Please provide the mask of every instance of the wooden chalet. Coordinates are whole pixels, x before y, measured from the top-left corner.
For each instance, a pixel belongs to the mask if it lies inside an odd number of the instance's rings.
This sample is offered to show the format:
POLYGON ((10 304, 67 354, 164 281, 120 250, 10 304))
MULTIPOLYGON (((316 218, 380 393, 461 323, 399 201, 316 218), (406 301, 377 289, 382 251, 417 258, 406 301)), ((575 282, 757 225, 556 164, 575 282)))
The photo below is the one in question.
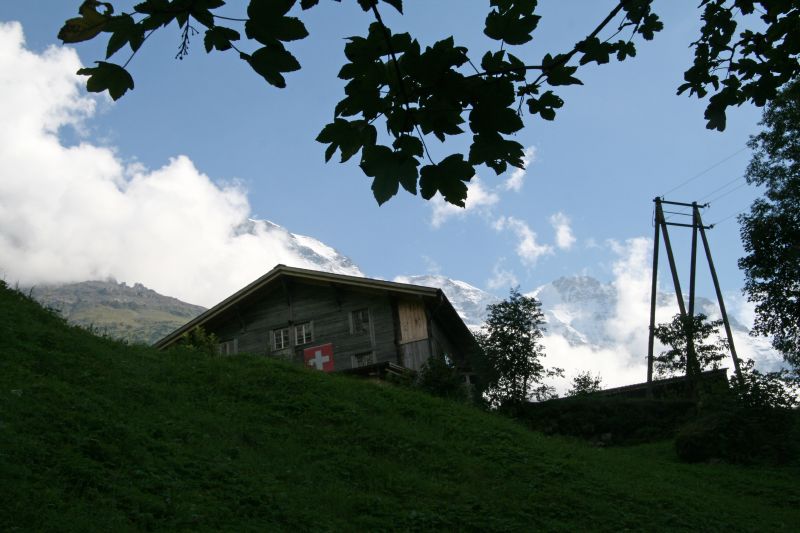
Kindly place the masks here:
POLYGON ((199 327, 219 338, 219 352, 224 355, 244 352, 289 360, 325 371, 358 371, 390 365, 417 371, 431 355, 445 355, 470 379, 473 358, 481 352, 473 335, 440 289, 278 265, 266 274, 154 344, 160 350, 181 342, 185 333, 199 327))

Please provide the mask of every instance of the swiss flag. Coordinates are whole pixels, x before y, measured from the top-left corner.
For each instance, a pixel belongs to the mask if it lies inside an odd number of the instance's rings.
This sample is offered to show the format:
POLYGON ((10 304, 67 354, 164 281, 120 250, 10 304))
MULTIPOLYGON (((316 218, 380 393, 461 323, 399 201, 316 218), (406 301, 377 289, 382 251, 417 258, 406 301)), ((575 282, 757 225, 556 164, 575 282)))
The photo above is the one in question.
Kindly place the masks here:
POLYGON ((332 343, 304 349, 304 360, 306 365, 326 372, 332 372, 334 368, 333 347, 332 343))

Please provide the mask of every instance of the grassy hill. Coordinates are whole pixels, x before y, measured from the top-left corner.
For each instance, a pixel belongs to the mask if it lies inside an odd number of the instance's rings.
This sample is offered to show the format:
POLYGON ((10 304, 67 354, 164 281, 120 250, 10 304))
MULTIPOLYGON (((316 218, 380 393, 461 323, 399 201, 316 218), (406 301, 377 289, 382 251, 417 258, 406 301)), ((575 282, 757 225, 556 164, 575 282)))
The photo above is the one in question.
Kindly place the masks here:
POLYGON ((0 286, 0 529, 7 531, 50 530, 222 530, 239 531, 304 530, 479 530, 483 531, 578 530, 678 530, 735 531, 796 530, 800 520, 800 487, 797 468, 736 467, 722 464, 688 465, 678 463, 669 443, 616 449, 594 448, 580 442, 536 434, 509 420, 401 388, 329 375, 253 356, 207 357, 188 352, 162 353, 93 336, 44 310, 20 294, 0 286))
POLYGON ((32 296, 44 306, 56 310, 71 323, 90 328, 101 334, 131 342, 151 344, 168 334, 203 312, 205 308, 183 302, 175 298, 164 296, 139 284, 131 286, 113 281, 102 281, 96 280, 55 286, 40 286, 30 289, 32 296))

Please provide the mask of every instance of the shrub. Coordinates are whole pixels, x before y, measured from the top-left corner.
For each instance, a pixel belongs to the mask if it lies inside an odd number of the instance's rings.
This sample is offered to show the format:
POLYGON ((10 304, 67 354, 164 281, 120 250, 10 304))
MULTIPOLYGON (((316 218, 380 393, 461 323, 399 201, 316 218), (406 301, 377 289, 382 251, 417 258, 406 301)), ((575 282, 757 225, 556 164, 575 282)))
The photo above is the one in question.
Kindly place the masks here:
POLYGON ((606 444, 632 444, 672 438, 681 426, 694 415, 696 402, 688 400, 609 398, 593 396, 577 396, 551 401, 525 404, 507 408, 505 412, 513 417, 521 420, 533 429, 549 434, 557 434, 573 436, 593 441, 600 441, 606 444))
POLYGON ((431 356, 423 365, 418 373, 415 381, 415 385, 418 389, 437 396, 464 401, 468 399, 469 395, 465 385, 463 377, 453 365, 449 363, 446 356, 431 356))
POLYGON ((697 418, 684 426, 678 433, 675 440, 675 450, 680 460, 687 462, 702 462, 714 460, 743 464, 762 463, 782 464, 796 461, 798 457, 798 412, 786 409, 758 407, 749 407, 733 399, 718 398, 709 405, 701 406, 697 418))
POLYGON ((183 334, 181 338, 180 346, 209 355, 214 355, 218 354, 218 338, 212 333, 208 333, 201 327, 195 327, 195 328, 183 334))

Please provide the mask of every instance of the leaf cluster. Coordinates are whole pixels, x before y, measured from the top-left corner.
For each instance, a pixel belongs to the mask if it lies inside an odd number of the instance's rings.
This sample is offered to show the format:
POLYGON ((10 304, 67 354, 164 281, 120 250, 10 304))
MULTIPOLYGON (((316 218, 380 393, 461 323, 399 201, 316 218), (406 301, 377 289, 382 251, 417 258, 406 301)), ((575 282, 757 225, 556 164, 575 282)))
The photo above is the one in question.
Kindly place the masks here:
POLYGON ((763 116, 764 131, 750 139, 749 146, 755 152, 746 172, 746 179, 750 184, 765 187, 764 196, 753 203, 749 211, 739 217, 741 238, 746 255, 738 261, 745 276, 744 291, 750 301, 756 304, 753 334, 771 336, 773 345, 795 369, 800 369, 800 81, 795 80, 768 106, 763 116))
POLYGON ((678 88, 678 94, 685 92, 703 98, 713 89, 705 114, 708 129, 725 130, 727 108, 750 102, 760 107, 775 98, 780 88, 800 74, 800 9, 796 2, 765 0, 703 0, 701 4, 703 24, 699 38, 691 44, 695 52, 694 64, 684 74, 685 83, 678 88))
POLYGON ((730 386, 739 402, 746 407, 755 408, 770 408, 791 409, 800 405, 800 374, 785 369, 773 372, 761 372, 756 369, 752 358, 745 361, 740 361, 743 378, 741 384, 735 376, 730 377, 730 386))
MULTIPOLYGON (((550 88, 582 83, 574 76, 579 66, 590 62, 607 63, 612 54, 619 60, 635 55, 634 33, 649 38, 662 26, 650 9, 651 0, 628 0, 617 5, 595 31, 565 54, 545 54, 540 65, 527 65, 504 47, 526 45, 531 41, 540 20, 536 0, 491 0, 483 33, 500 44, 500 50, 484 52, 477 68, 466 47, 457 45, 451 35, 424 47, 410 33, 394 33, 384 23, 378 7, 386 3, 402 14, 403 0, 356 0, 360 8, 376 17, 365 35, 349 37, 344 51, 347 59, 338 76, 346 81, 344 98, 335 106, 333 121, 324 127, 316 139, 326 145, 326 161, 339 151, 342 163, 359 154, 359 165, 366 176, 372 178, 372 192, 380 205, 397 194, 400 188, 428 199, 438 194, 454 205, 465 207, 468 183, 482 164, 499 174, 511 167, 523 168, 523 146, 511 137, 523 128, 521 109, 524 101, 530 114, 552 121, 565 102, 550 88), (433 137, 444 143, 448 138, 469 133, 472 139, 467 153, 454 153, 434 159, 425 140, 433 137), (598 33, 620 14, 618 33, 629 25, 634 29, 629 40, 601 41, 598 33), (385 135, 373 125, 380 119, 385 127, 385 135), (579 65, 568 64, 577 53, 581 59, 579 65), (526 79, 530 71, 540 72, 534 80, 526 79)), ((249 0, 246 17, 234 19, 216 14, 227 3, 223 0, 146 0, 135 5, 132 12, 115 15, 112 3, 86 0, 78 9, 81 16, 67 21, 58 36, 65 42, 81 42, 109 33, 106 61, 127 46, 132 54, 122 65, 101 60, 95 67, 81 69, 91 92, 107 91, 115 100, 134 88, 133 78, 125 68, 152 32, 175 23, 182 31, 177 57, 187 54, 192 36, 204 30, 203 43, 207 53, 233 51, 272 87, 285 88, 286 74, 300 69, 300 64, 286 44, 308 37, 308 30, 294 9, 309 10, 320 0, 249 0), (229 22, 238 22, 243 28, 231 28, 229 22), (245 44, 256 47, 251 51, 245 50, 245 44)))
MULTIPOLYGON (((375 18, 365 35, 348 37, 344 52, 347 59, 338 76, 345 81, 344 97, 335 107, 332 120, 316 137, 324 145, 326 162, 338 151, 342 163, 358 155, 359 167, 372 181, 372 191, 379 205, 396 195, 401 188, 427 200, 438 194, 451 204, 465 207, 468 183, 482 164, 500 175, 510 167, 523 168, 523 146, 513 138, 523 127, 522 106, 534 117, 553 121, 565 102, 557 92, 560 87, 583 84, 576 73, 587 65, 623 61, 636 55, 636 39, 651 40, 664 26, 652 8, 653 0, 619 0, 599 24, 568 51, 545 51, 539 64, 526 64, 513 47, 530 46, 541 20, 537 0, 491 0, 482 33, 497 43, 498 49, 472 55, 450 35, 425 46, 409 33, 394 33, 384 22, 379 8, 387 5, 403 15, 403 0, 356 0, 356 4, 375 18), (467 151, 439 154, 428 145, 433 138, 442 143, 463 134, 471 137, 467 151)), ((226 0, 143 0, 128 13, 115 14, 111 2, 84 0, 79 7, 79 16, 66 21, 58 35, 64 42, 75 43, 109 34, 105 60, 78 72, 88 77, 87 90, 108 93, 116 100, 135 87, 127 65, 152 32, 174 24, 181 30, 177 58, 187 55, 191 38, 202 31, 206 53, 232 51, 271 86, 284 89, 287 75, 302 66, 287 46, 310 35, 299 12, 318 6, 319 0, 251 0, 240 19, 218 14, 226 0), (107 60, 128 46, 129 58, 120 65, 107 60)), ((713 89, 706 112, 709 128, 723 130, 726 108, 750 101, 760 106, 774 97, 778 88, 798 74, 800 11, 792 2, 741 0, 702 0, 702 35, 694 42, 695 60, 678 91, 704 97, 713 89), (735 19, 739 12, 743 18, 761 16, 756 31, 735 19)))

